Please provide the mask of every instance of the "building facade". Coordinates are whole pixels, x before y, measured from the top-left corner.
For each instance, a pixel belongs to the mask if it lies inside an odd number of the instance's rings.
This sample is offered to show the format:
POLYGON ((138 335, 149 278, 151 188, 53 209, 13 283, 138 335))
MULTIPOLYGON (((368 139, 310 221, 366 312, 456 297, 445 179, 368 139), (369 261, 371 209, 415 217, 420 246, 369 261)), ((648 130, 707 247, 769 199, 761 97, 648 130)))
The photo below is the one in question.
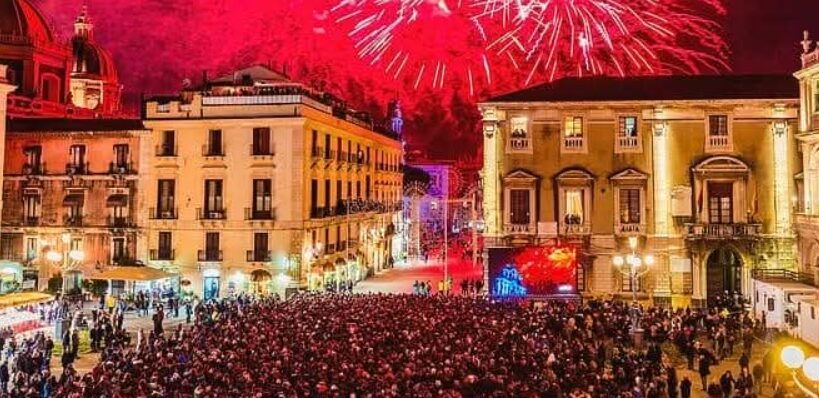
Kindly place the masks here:
POLYGON ((664 305, 701 305, 726 291, 749 295, 753 269, 765 268, 793 269, 795 241, 792 231, 791 214, 802 164, 795 142, 799 93, 796 81, 787 76, 698 76, 694 77, 658 77, 566 79, 497 97, 482 103, 484 146, 483 176, 485 244, 488 248, 571 244, 579 248, 578 289, 587 296, 629 295, 636 289, 640 297, 664 305), (613 260, 615 255, 650 256, 654 260, 647 273, 633 282, 613 260), (629 244, 630 236, 638 243, 633 251, 629 244))
POLYGON ((340 100, 292 82, 284 76, 259 65, 205 83, 196 90, 183 92, 179 97, 149 99, 144 105, 145 125, 151 129, 154 148, 146 190, 151 202, 147 234, 149 262, 182 275, 182 284, 199 296, 208 298, 240 291, 284 293, 286 288, 334 289, 364 277, 369 272, 377 272, 391 265, 391 241, 400 212, 401 178, 400 167, 401 145, 396 136, 375 129, 368 115, 349 111, 340 100))
POLYGON ((63 288, 76 286, 82 275, 113 265, 132 265, 137 263, 139 194, 137 188, 144 131, 140 120, 124 119, 119 112, 120 87, 115 66, 105 51, 93 41, 93 27, 84 8, 76 21, 72 42, 63 42, 55 36, 43 15, 27 0, 2 0, 0 4, 0 64, 8 65, 0 76, 15 86, 1 106, 6 107, 2 122, 8 127, 3 144, 3 218, 0 234, 0 259, 6 268, 36 275, 25 288, 47 288, 47 280, 58 273, 72 277, 73 284, 62 284, 63 288))
POLYGON ((799 82, 801 101, 798 138, 801 148, 804 172, 797 181, 798 203, 795 219, 796 232, 799 238, 799 259, 800 271, 804 277, 814 280, 815 284, 819 284, 819 49, 805 31, 803 43, 802 69, 794 74, 799 82))

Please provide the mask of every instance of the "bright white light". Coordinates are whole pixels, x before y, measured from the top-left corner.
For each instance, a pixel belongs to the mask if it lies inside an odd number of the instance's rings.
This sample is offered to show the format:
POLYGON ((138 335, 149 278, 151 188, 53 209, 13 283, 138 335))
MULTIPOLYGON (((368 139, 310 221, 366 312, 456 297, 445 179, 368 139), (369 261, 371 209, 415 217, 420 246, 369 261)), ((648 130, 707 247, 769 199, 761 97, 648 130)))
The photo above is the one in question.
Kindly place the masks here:
POLYGON ((283 273, 280 274, 276 276, 276 280, 277 284, 282 285, 286 285, 290 283, 291 279, 291 277, 283 273))
POLYGON ((69 258, 74 261, 82 261, 85 259, 84 252, 79 250, 71 250, 68 254, 69 258))
POLYGON ((803 350, 795 346, 791 345, 783 348, 781 352, 780 357, 782 361, 788 368, 793 369, 797 369, 802 366, 805 361, 805 356, 803 350))
POLYGON ((62 242, 67 244, 68 243, 70 242, 71 236, 69 233, 63 233, 61 237, 62 242))
POLYGON ((644 259, 644 263, 649 266, 653 265, 655 261, 653 255, 646 255, 644 259))
POLYGON ((612 259, 613 264, 618 267, 622 266, 624 263, 624 259, 622 256, 616 255, 618 256, 614 256, 612 259))
POLYGON ((237 283, 241 282, 244 278, 244 274, 240 271, 236 271, 230 278, 231 281, 237 283))
POLYGON ((55 262, 59 262, 63 259, 62 254, 56 251, 51 250, 46 253, 46 258, 48 261, 55 262))
POLYGON ((0 270, 0 274, 16 274, 17 272, 17 270, 13 268, 9 267, 7 267, 0 270))
POLYGON ((803 367, 803 371, 808 379, 815 382, 819 382, 819 357, 811 357, 804 361, 803 367))
POLYGON ((633 236, 632 236, 628 238, 628 242, 629 246, 632 250, 636 248, 638 242, 637 237, 633 236))
POLYGON ((558 289, 561 292, 571 292, 573 289, 571 285, 564 284, 559 286, 558 289))

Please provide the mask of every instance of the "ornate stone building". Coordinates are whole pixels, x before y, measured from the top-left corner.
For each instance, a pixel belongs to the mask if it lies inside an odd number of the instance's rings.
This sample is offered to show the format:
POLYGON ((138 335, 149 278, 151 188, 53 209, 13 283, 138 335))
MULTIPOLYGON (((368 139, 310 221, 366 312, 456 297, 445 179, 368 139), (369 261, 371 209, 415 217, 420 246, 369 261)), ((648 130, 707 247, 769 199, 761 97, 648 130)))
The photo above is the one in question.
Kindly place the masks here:
POLYGON ((240 291, 284 293, 287 288, 329 289, 362 278, 369 272, 377 272, 391 265, 391 241, 400 215, 401 175, 401 144, 396 136, 376 127, 368 115, 347 109, 344 103, 328 94, 317 92, 265 67, 257 66, 204 82, 202 86, 183 91, 179 96, 151 98, 144 105, 144 120, 151 133, 154 148, 147 185, 150 220, 147 231, 150 263, 181 274, 183 284, 197 295, 208 298, 240 291))
POLYGON ((483 115, 484 151, 483 179, 486 247, 541 245, 570 243, 580 248, 579 290, 589 296, 631 295, 633 288, 641 297, 662 304, 697 305, 726 291, 739 291, 749 296, 752 270, 759 268, 793 269, 795 265, 791 215, 802 163, 795 142, 799 93, 797 82, 789 76, 691 76, 687 77, 569 78, 493 98, 479 105, 483 115), (637 237, 636 254, 653 256, 650 271, 633 285, 612 260, 616 254, 630 255, 629 237, 637 237))

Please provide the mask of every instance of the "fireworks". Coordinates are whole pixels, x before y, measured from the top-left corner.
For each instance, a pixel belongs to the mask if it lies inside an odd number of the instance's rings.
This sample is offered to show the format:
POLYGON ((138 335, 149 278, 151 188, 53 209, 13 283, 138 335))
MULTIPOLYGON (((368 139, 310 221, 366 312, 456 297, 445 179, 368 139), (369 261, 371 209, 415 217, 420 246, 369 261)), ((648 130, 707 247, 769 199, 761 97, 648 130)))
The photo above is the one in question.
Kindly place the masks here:
POLYGON ((481 0, 475 4, 481 11, 474 17, 479 20, 500 21, 507 31, 488 44, 487 49, 498 55, 505 55, 519 68, 524 64, 528 69, 526 84, 530 83, 535 76, 542 75, 550 80, 567 75, 617 75, 683 73, 694 74, 726 70, 727 47, 720 35, 720 26, 712 19, 701 15, 720 15, 725 12, 719 0, 481 0))
POLYGON ((487 37, 484 30, 470 14, 474 9, 467 4, 468 0, 342 0, 329 11, 336 24, 348 27, 348 36, 353 39, 358 56, 374 66, 382 67, 387 75, 394 79, 407 81, 416 89, 422 86, 441 88, 454 82, 465 82, 471 94, 475 92, 477 85, 489 85, 492 81, 490 62, 486 54, 487 37))
POLYGON ((512 75, 524 77, 527 85, 537 79, 553 80, 562 76, 658 74, 677 73, 693 74, 726 70, 727 47, 720 34, 720 25, 711 17, 723 14, 722 0, 342 0, 331 11, 336 23, 349 26, 348 36, 354 40, 358 56, 374 66, 382 67, 393 79, 407 79, 415 89, 422 85, 441 88, 452 79, 468 82, 470 95, 474 93, 476 81, 487 86, 492 83, 492 65, 505 64, 517 72, 512 75))

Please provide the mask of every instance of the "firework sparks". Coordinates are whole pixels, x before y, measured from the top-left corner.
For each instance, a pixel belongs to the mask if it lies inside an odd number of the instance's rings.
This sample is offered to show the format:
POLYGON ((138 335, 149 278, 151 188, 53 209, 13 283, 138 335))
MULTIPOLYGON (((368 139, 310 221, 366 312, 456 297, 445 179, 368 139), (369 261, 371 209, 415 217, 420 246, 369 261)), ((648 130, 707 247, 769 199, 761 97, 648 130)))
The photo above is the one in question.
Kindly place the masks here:
POLYGON ((490 60, 486 56, 486 32, 470 14, 474 9, 466 4, 473 0, 342 0, 330 9, 330 14, 336 24, 348 27, 348 35, 354 42, 357 55, 371 65, 382 67, 387 75, 397 80, 407 79, 415 90, 423 86, 439 89, 456 81, 465 82, 472 96, 479 86, 488 86, 491 82, 490 60))
POLYGON ((724 11, 721 0, 477 0, 471 5, 477 9, 474 20, 501 23, 506 32, 487 44, 487 49, 497 55, 505 55, 514 62, 528 67, 527 85, 537 77, 544 77, 550 80, 567 75, 590 75, 609 74, 618 75, 684 73, 689 74, 727 70, 727 46, 719 33, 721 28, 715 21, 700 14, 722 15, 724 11))

